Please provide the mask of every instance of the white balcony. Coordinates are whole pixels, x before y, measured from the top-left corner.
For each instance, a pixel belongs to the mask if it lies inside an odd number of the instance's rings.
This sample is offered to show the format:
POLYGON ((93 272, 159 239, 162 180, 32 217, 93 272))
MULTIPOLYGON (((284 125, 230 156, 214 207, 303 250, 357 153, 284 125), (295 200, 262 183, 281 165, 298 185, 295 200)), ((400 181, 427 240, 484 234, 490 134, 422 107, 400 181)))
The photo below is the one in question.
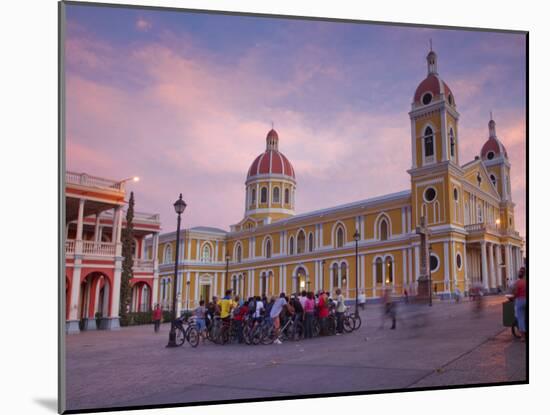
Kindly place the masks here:
POLYGON ((85 173, 78 173, 66 171, 66 184, 73 184, 106 189, 110 189, 118 191, 124 191, 124 183, 120 181, 116 181, 95 176, 92 176, 85 173))
POLYGON ((134 259, 133 264, 133 271, 136 272, 150 272, 152 273, 154 269, 154 262, 153 260, 145 259, 134 259))
POLYGON ((71 240, 67 240, 65 246, 66 255, 75 255, 75 254, 87 256, 114 257, 117 253, 117 244, 108 242, 89 241, 71 240))

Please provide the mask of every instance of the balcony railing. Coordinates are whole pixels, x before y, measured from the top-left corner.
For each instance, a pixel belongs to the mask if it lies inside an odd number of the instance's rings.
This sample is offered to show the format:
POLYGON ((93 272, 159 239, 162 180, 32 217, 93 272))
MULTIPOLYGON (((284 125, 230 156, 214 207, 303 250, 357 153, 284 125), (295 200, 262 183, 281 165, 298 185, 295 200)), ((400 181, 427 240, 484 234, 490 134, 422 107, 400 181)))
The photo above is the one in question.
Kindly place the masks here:
POLYGON ((153 260, 143 259, 134 259, 133 264, 133 270, 136 271, 151 271, 152 273, 154 266, 154 262, 153 260))
POLYGON ((89 175, 85 173, 78 173, 66 171, 66 184, 75 184, 93 187, 103 188, 108 189, 112 189, 118 191, 123 191, 124 187, 123 182, 108 179, 89 175))
POLYGON ((484 223, 476 223, 478 224, 465 225, 465 230, 469 232, 490 232, 502 235, 508 235, 515 236, 519 237, 519 232, 509 229, 499 229, 496 224, 484 223))
POLYGON ((116 253, 116 243, 112 243, 92 241, 87 241, 67 240, 65 246, 66 254, 74 255, 75 254, 79 254, 91 256, 99 256, 114 257, 116 253))

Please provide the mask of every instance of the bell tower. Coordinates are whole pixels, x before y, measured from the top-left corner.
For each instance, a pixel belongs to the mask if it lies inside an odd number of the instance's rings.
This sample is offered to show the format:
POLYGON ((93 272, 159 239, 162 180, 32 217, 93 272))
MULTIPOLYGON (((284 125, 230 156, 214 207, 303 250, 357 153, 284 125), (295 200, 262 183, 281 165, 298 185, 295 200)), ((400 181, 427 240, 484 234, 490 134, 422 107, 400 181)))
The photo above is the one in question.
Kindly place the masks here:
POLYGON ((415 91, 409 115, 411 124, 411 167, 410 171, 413 200, 412 206, 413 214, 413 228, 419 225, 421 216, 425 217, 427 226, 455 225, 463 226, 461 215, 453 211, 461 194, 460 178, 463 173, 459 163, 459 144, 458 123, 459 115, 453 93, 447 84, 443 81, 438 72, 438 55, 431 49, 426 57, 427 71, 426 77, 418 86, 415 91))

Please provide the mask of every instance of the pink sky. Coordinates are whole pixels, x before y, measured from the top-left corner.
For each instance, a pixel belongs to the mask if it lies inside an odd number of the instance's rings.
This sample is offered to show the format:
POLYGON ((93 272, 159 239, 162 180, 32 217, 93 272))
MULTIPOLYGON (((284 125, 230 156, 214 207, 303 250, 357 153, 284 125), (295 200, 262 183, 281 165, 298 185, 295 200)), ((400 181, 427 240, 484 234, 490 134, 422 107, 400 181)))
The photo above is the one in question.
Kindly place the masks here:
POLYGON ((183 218, 184 226, 213 226, 225 229, 242 218, 244 210, 244 183, 249 165, 265 148, 265 136, 273 120, 280 139, 279 148, 294 165, 298 183, 296 199, 297 213, 408 189, 411 181, 406 171, 411 165, 409 109, 414 89, 425 76, 425 38, 433 37, 439 57, 439 73, 452 89, 461 115, 458 141, 462 165, 477 155, 487 137, 488 111, 493 110, 499 137, 507 148, 512 166, 512 190, 516 208, 516 227, 525 236, 525 68, 520 66, 525 53, 522 40, 510 35, 355 25, 372 37, 356 36, 352 28, 311 22, 277 31, 280 20, 273 22, 273 32, 249 36, 258 28, 243 25, 245 34, 233 42, 235 50, 228 50, 227 39, 208 38, 212 29, 179 29, 176 23, 161 16, 133 10, 128 16, 127 27, 120 23, 111 31, 96 28, 90 18, 69 14, 66 46, 67 66, 67 169, 115 179, 138 175, 142 181, 130 186, 136 197, 136 210, 161 214, 163 231, 174 231, 175 217, 172 205, 181 191, 188 206, 183 218), (358 59, 354 46, 348 52, 322 40, 340 33, 346 46, 362 38, 368 46, 358 59), (386 52, 390 48, 402 48, 401 53, 386 52), (463 57, 473 56, 471 66, 463 57), (383 47, 374 39, 381 39, 387 44, 383 47))

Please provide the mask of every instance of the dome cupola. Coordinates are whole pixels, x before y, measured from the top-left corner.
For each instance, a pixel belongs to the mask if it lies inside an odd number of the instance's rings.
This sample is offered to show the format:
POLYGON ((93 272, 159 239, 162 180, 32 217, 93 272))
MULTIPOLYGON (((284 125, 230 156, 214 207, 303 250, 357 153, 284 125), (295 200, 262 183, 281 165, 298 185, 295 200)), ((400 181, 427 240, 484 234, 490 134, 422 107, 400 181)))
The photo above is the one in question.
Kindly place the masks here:
POLYGON ((491 160, 500 156, 508 157, 506 149, 502 143, 501 143, 496 134, 496 124, 491 114, 491 118, 488 124, 489 132, 489 137, 482 147, 480 154, 483 160, 491 160))
POLYGON ((426 57, 427 63, 427 76, 418 86, 414 94, 413 105, 421 106, 430 104, 433 102, 440 100, 446 100, 451 107, 455 107, 454 95, 448 86, 440 77, 437 70, 437 54, 431 49, 426 57))
POLYGON ((294 215, 294 210, 296 182, 294 168, 286 156, 279 151, 279 135, 273 128, 266 135, 266 150, 255 158, 248 171, 246 181, 246 199, 245 216, 250 218, 257 222, 267 223, 294 215))

